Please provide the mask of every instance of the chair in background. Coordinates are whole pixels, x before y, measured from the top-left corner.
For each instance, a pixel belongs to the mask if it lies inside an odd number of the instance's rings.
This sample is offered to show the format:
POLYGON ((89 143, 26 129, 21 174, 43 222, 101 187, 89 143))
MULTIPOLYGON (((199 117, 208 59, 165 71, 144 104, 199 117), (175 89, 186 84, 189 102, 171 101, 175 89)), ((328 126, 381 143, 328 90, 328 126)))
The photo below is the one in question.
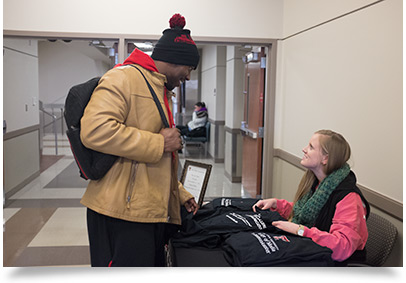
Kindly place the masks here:
POLYGON ((198 144, 199 146, 203 144, 205 147, 205 157, 207 157, 208 149, 208 143, 210 140, 210 122, 207 121, 205 125, 206 131, 206 135, 203 137, 191 137, 184 135, 183 134, 182 138, 184 145, 183 153, 184 159, 186 156, 186 146, 189 144, 198 144))
POLYGON ((395 226, 388 220, 376 214, 371 212, 367 221, 368 232, 369 234, 368 239, 366 245, 366 257, 365 261, 361 262, 350 262, 347 266, 367 266, 378 267, 382 266, 386 261, 391 253, 395 244, 397 238, 398 232, 395 226))

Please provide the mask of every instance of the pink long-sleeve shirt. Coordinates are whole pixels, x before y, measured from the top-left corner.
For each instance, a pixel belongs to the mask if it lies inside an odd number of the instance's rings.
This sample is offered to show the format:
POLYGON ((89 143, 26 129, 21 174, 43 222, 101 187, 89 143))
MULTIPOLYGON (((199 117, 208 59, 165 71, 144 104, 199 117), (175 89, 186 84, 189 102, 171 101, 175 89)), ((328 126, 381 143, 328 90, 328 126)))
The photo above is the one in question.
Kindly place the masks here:
MULTIPOLYGON (((341 201, 337 203, 335 212, 329 232, 322 231, 315 227, 305 227, 303 236, 308 237, 318 244, 329 248, 333 251, 332 255, 332 259, 336 261, 343 261, 350 257, 356 250, 362 250, 365 246, 368 236, 368 232, 366 222, 366 209, 359 195, 353 192, 344 197, 341 201)), ((293 207, 293 203, 282 199, 278 199, 276 211, 283 217, 287 219, 289 216, 293 207)))

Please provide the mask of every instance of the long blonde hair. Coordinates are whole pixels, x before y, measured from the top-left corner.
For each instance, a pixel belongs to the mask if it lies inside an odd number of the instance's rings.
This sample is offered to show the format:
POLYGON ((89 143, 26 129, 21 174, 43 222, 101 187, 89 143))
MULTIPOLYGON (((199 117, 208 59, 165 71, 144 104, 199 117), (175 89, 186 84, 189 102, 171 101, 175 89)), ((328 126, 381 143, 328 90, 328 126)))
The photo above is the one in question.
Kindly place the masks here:
MULTIPOLYGON (((324 168, 324 173, 328 175, 340 168, 348 161, 351 155, 351 149, 348 143, 342 135, 338 133, 334 132, 330 130, 320 130, 314 133, 319 135, 319 140, 321 148, 323 154, 328 156, 327 164, 324 168)), ((298 189, 295 196, 293 204, 294 204, 306 194, 310 191, 316 179, 315 175, 312 171, 308 169, 303 176, 298 186, 298 189)), ((290 220, 293 216, 293 208, 289 218, 290 220)))

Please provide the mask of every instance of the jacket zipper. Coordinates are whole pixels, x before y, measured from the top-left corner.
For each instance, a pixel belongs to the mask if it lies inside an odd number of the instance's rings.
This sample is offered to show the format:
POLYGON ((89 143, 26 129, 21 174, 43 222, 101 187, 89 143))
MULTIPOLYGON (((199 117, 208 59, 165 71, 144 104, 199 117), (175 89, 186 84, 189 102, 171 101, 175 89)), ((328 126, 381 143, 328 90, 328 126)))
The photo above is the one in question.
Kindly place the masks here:
MULTIPOLYGON (((171 221, 170 220, 169 210, 171 197, 172 191, 172 185, 174 185, 174 175, 176 171, 173 170, 175 170, 175 166, 177 163, 176 161, 177 153, 173 153, 175 156, 175 158, 171 160, 172 164, 171 165, 171 175, 169 191, 168 205, 167 216, 167 222, 171 221)), ((177 183, 176 185, 178 185, 177 183)))
POLYGON ((130 203, 134 187, 135 180, 137 168, 138 167, 138 163, 136 161, 132 161, 131 170, 131 174, 128 191, 127 198, 127 206, 126 204, 127 209, 130 209, 130 203))

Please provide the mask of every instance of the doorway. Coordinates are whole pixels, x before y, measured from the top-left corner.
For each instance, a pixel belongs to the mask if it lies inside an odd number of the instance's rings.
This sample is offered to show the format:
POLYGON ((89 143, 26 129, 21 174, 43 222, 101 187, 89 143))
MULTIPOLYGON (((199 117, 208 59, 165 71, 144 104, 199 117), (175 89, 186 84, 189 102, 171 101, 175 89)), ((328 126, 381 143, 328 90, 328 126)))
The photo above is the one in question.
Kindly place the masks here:
POLYGON ((252 197, 256 197, 261 195, 262 174, 263 152, 264 114, 264 102, 266 71, 266 56, 264 47, 261 47, 246 54, 243 59, 245 65, 244 76, 245 85, 244 88, 244 120, 241 124, 241 131, 243 138, 243 144, 242 185, 245 190, 249 192, 252 197))

